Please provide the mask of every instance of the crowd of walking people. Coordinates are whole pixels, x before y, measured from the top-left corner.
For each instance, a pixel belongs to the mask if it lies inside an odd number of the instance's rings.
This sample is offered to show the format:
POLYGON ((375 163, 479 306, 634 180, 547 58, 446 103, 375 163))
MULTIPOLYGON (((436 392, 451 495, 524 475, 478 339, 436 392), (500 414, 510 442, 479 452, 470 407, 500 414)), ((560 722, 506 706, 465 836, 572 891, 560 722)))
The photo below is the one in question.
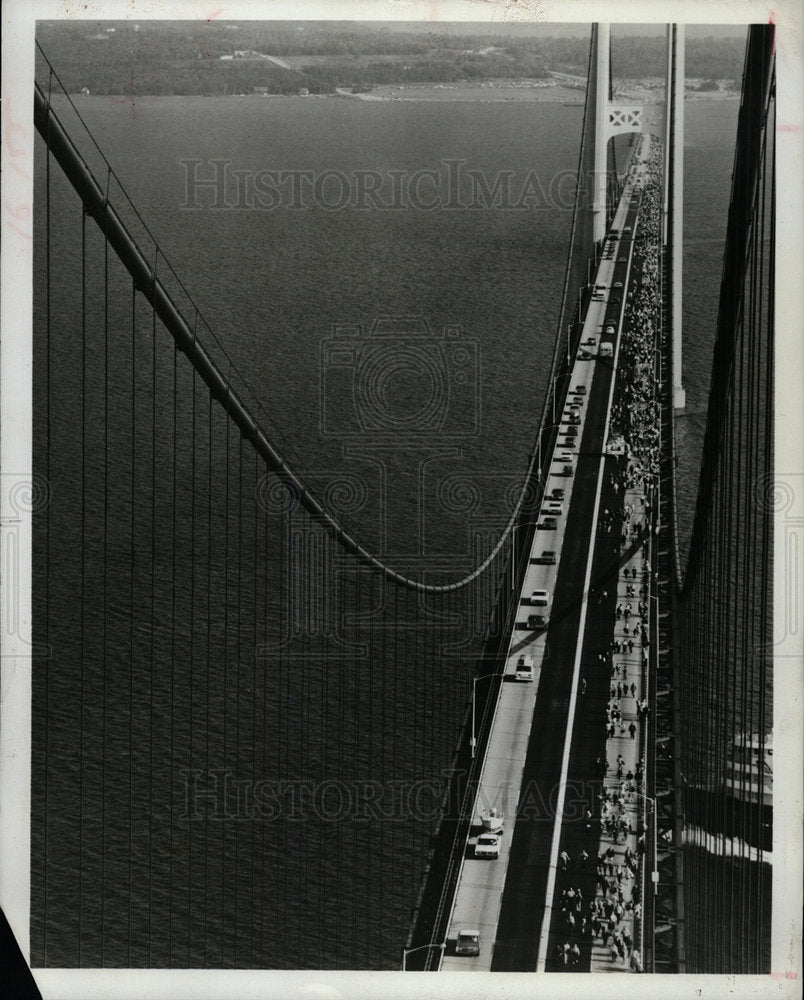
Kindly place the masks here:
MULTIPOLYGON (((650 517, 654 483, 659 473, 660 447, 660 418, 656 389, 658 374, 656 367, 657 336, 659 331, 661 306, 660 270, 661 182, 662 160, 658 144, 654 144, 647 166, 647 179, 642 192, 638 229, 634 243, 634 277, 626 299, 620 351, 620 365, 617 396, 613 404, 611 421, 612 433, 623 438, 628 460, 623 486, 645 494, 645 513, 650 517)), ((626 509, 623 513, 629 517, 634 512, 626 509)))
MULTIPOLYGON (((565 932, 554 951, 558 967, 579 965, 583 941, 606 950, 613 965, 643 971, 635 927, 641 920, 641 866, 646 844, 645 830, 640 828, 640 796, 644 804, 644 763, 639 747, 637 722, 647 719, 650 707, 640 686, 649 644, 649 566, 643 545, 655 517, 660 456, 660 420, 656 355, 661 305, 660 274, 661 176, 662 164, 659 143, 654 143, 647 166, 633 255, 631 288, 626 299, 610 438, 619 440, 621 448, 617 469, 610 483, 615 497, 623 501, 619 510, 602 510, 598 530, 609 533, 616 528, 622 533, 622 552, 630 557, 618 580, 618 599, 614 612, 614 635, 608 649, 597 654, 598 665, 610 671, 610 686, 606 712, 607 747, 638 744, 627 753, 632 767, 620 751, 613 762, 597 758, 602 787, 598 796, 601 845, 595 864, 594 895, 589 891, 588 856, 572 861, 564 850, 559 865, 566 872, 586 872, 587 897, 581 884, 566 884, 560 895, 561 919, 565 932), (632 661, 636 650, 638 657, 636 670, 632 661)), ((603 589, 598 600, 603 603, 609 594, 603 589)))

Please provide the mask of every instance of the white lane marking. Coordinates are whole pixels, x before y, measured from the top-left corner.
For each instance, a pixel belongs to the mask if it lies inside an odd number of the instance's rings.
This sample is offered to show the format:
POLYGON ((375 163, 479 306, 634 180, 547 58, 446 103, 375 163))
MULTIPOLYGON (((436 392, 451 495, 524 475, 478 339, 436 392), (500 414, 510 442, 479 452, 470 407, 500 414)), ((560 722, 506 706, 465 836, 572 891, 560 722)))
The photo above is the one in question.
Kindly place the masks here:
MULTIPOLYGON (((606 455, 605 451, 611 412, 622 331, 625 303, 620 304, 619 330, 614 356, 609 396, 603 432, 602 454, 600 459, 589 550, 585 575, 581 610, 565 736, 549 867, 545 904, 537 960, 537 973, 545 971, 554 894, 570 752, 582 652, 588 603, 588 594, 596 541, 596 531, 606 455)), ((633 250, 632 238, 624 287, 628 288, 633 250)), ((624 213, 627 219, 628 208, 624 213)))

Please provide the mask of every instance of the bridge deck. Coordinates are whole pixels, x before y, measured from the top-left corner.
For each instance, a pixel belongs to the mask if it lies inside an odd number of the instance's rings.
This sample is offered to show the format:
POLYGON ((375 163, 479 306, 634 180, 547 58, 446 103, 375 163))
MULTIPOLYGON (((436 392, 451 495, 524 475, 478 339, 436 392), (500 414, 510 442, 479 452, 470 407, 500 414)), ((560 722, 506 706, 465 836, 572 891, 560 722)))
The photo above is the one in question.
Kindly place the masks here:
MULTIPOLYGON (((586 664, 610 644, 618 591, 619 531, 599 535, 596 529, 601 511, 616 507, 612 483, 616 459, 605 453, 623 315, 625 292, 631 267, 631 239, 617 239, 612 257, 601 261, 595 281, 609 289, 605 298, 591 300, 580 341, 592 356, 575 360, 570 387, 586 386, 585 394, 570 394, 561 425, 569 428, 570 404, 578 403, 577 438, 558 441, 546 490, 563 489, 565 495, 555 528, 537 527, 520 595, 521 610, 510 645, 479 786, 474 819, 464 850, 441 969, 526 971, 544 967, 551 924, 550 915, 559 867, 559 849, 574 848, 553 818, 579 819, 590 804, 596 831, 600 823, 590 790, 592 777, 600 786, 595 761, 606 756, 604 721, 609 694, 609 670, 587 675, 586 664), (494 806, 506 813, 506 827, 498 860, 475 859, 474 846, 482 810, 494 806), (525 628, 528 615, 539 610, 531 605, 530 594, 540 588, 552 595, 550 630, 537 632, 525 628), (480 954, 475 957, 455 955, 452 946, 460 929, 480 930, 480 954), (615 354, 611 361, 598 355, 603 327, 615 308, 617 313, 615 354), (536 683, 526 684, 512 679, 519 655, 533 656, 536 683), (541 561, 544 550, 556 552, 556 566, 541 561), (574 476, 563 475, 565 464, 573 465, 574 476), (558 456, 571 452, 570 464, 558 456), (613 290, 614 282, 622 282, 622 290, 613 290)), ((613 222, 616 229, 635 228, 639 201, 636 185, 628 184, 613 222)), ((595 952, 596 968, 606 964, 601 953, 595 952)), ((589 841, 588 825, 575 823, 585 837, 589 841)), ((582 964, 588 969, 592 958, 590 946, 582 964)), ((588 868, 594 887, 595 859, 588 868)), ((640 743, 626 734, 627 741, 635 749, 640 743)))

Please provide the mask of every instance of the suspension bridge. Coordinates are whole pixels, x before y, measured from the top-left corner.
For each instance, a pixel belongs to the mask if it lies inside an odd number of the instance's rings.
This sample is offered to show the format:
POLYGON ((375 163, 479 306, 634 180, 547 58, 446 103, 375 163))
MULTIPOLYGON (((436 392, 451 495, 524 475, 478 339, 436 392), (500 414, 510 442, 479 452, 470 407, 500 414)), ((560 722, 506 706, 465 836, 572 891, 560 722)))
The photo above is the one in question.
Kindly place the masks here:
POLYGON ((57 70, 39 50, 34 114, 43 166, 35 263, 43 288, 35 313, 34 474, 51 485, 52 498, 34 511, 31 888, 30 962, 35 967, 283 968, 526 971, 763 972, 770 963, 771 613, 775 83, 772 27, 748 30, 709 406, 692 540, 685 563, 679 543, 675 427, 684 399, 681 339, 684 60, 682 27, 668 27, 664 126, 651 132, 639 106, 612 101, 608 28, 592 27, 577 187, 557 336, 531 457, 504 531, 473 536, 474 568, 458 580, 436 559, 392 563, 349 528, 350 484, 316 483, 293 454, 167 260, 94 140, 68 129, 57 70), (612 138, 631 136, 627 160, 612 169, 612 138), (67 224, 53 206, 70 202, 67 224))

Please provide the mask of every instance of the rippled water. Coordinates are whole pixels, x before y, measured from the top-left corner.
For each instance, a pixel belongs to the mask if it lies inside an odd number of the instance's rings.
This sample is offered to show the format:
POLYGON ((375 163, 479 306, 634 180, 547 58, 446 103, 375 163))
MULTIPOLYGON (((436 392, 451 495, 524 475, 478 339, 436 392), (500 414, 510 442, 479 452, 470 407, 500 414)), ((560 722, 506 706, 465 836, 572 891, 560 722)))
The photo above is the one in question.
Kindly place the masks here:
MULTIPOLYGON (((313 480, 344 472, 373 499, 345 513, 359 539, 393 559, 437 551, 456 575, 473 561, 466 545, 465 495, 470 488, 478 492, 476 511, 491 536, 500 529, 531 448, 549 369, 570 225, 567 178, 576 167, 581 110, 552 104, 373 103, 334 99, 139 98, 134 104, 87 97, 79 105, 112 166, 209 325, 276 430, 277 442, 313 480), (264 171, 297 172, 297 196, 268 194, 272 176, 264 171), (509 208, 486 207, 498 182, 508 192, 509 208), (188 187, 188 176, 202 181, 228 170, 219 188, 188 187), (449 485, 442 493, 423 488, 423 471, 449 485), (382 315, 395 318, 389 326, 371 326, 382 315), (367 184, 379 191, 377 202, 365 194, 367 184)), ((229 911, 230 885, 250 877, 238 868, 238 833, 220 833, 222 851, 234 850, 233 869, 223 860, 213 889, 205 880, 175 903, 176 885, 151 885, 151 908, 178 939, 191 941, 186 953, 127 941, 128 927, 163 933, 161 923, 150 927, 146 902, 129 894, 144 859, 126 856, 125 837, 152 822, 157 835, 167 813, 147 815, 149 804, 124 799, 131 763, 123 757, 138 726, 155 723, 128 713, 128 692, 107 691, 103 664, 81 678, 89 730, 100 709, 92 693, 104 689, 105 778, 122 782, 104 803, 112 812, 117 804, 129 828, 105 846, 114 855, 105 889, 106 939, 79 956, 67 940, 49 961, 66 964, 79 962, 217 964, 216 946, 201 953, 191 943, 206 910, 225 937, 249 920, 272 926, 262 907, 287 906, 294 926, 314 929, 314 941, 267 941, 238 961, 263 965, 396 967, 417 884, 387 894, 381 926, 356 932, 341 953, 316 922, 338 923, 344 913, 337 895, 321 910, 322 885, 346 891, 357 881, 360 855, 327 854, 321 835, 294 846, 294 871, 282 874, 291 895, 264 895, 255 912, 229 911), (128 723, 118 737, 105 712, 128 723), (313 858, 333 869, 310 876, 313 858)), ((688 108, 685 381, 689 412, 682 422, 684 502, 694 503, 696 454, 704 421, 737 104, 700 104, 688 108)), ((53 266, 61 269, 52 307, 64 314, 63 378, 53 379, 53 399, 77 420, 73 387, 85 360, 77 354, 80 210, 54 175, 53 266)), ((75 895, 70 852, 78 840, 105 849, 93 803, 89 798, 82 833, 63 824, 63 865, 52 865, 48 897, 52 920, 73 919, 75 895)), ((80 497, 66 487, 55 495, 53 558, 65 557, 50 616, 72 615, 69 563, 80 547, 71 520, 80 497)), ((177 704, 166 677, 157 679, 156 722, 158 732, 183 732, 192 745, 193 703, 177 704)), ((51 708, 50 748, 74 740, 76 695, 68 684, 63 702, 51 708)), ((113 332, 121 357, 113 393, 147 393, 147 369, 132 383, 113 332)), ((67 671, 78 642, 95 644, 91 620, 59 649, 67 671)), ((149 861, 165 872, 184 849, 170 837, 149 861)), ((91 582, 105 548, 96 535, 85 547, 85 573, 91 582)), ((112 590, 106 619, 126 624, 126 593, 112 590)), ((172 762, 147 762, 169 787, 157 805, 169 807, 172 762)), ((259 862, 259 886, 270 886, 270 869, 284 860, 270 851, 259 862)), ((101 285, 94 280, 87 291, 88 309, 97 318, 104 309, 101 285)), ((64 785, 86 795, 73 759, 66 759, 64 785)), ((394 882, 394 859, 381 856, 382 871, 359 874, 394 882)), ((83 920, 98 923, 98 902, 83 891, 83 920)), ((68 420, 59 427, 66 464, 75 426, 68 420)), ((109 313, 122 332, 127 301, 124 295, 109 313)), ((303 746, 307 763, 326 760, 326 747, 303 746)), ((131 521, 136 536, 137 512, 114 508, 106 515, 131 521)), ((237 944, 221 942, 226 964, 238 964, 237 944)), ((97 382, 98 355, 87 366, 89 389, 97 382)), ((98 412, 87 421, 89 438, 99 435, 98 412)), ((399 692, 388 686, 384 718, 399 692)), ((362 759, 373 752, 362 743, 354 751, 362 759)), ((357 925, 355 899, 344 904, 357 925)), ((403 836, 396 847, 403 854, 412 849, 403 836)), ((88 787, 101 779, 92 764, 88 787)), ((115 420, 114 394, 106 421, 115 420)), ((76 812, 63 793, 62 809, 76 812)), ((58 792, 48 808, 60 809, 58 792)))

